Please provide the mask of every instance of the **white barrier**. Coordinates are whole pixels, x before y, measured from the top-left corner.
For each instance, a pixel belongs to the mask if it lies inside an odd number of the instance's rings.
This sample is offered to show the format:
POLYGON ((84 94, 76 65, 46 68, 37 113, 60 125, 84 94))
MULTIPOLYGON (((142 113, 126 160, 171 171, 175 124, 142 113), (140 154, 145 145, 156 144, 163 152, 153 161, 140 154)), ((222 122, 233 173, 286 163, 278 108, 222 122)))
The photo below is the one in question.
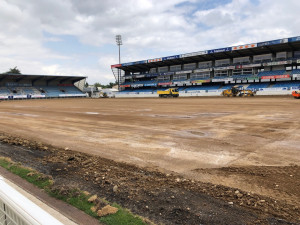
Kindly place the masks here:
POLYGON ((5 182, 4 178, 0 176, 0 224, 18 225, 64 225, 56 219, 31 201, 13 188, 5 182))
POLYGON ((59 97, 86 97, 86 94, 59 94, 59 97))
POLYGON ((283 90, 273 91, 261 90, 263 91, 258 91, 257 90, 256 95, 261 96, 265 95, 266 97, 266 95, 270 96, 274 95, 278 96, 279 95, 290 95, 292 94, 292 90, 283 90))
MULTIPOLYGON (((222 96, 222 92, 225 90, 219 89, 215 90, 207 90, 209 91, 203 90, 195 90, 184 92, 186 91, 180 91, 179 94, 180 97, 203 97, 218 96, 222 96)), ((289 88, 260 88, 256 93, 256 95, 261 96, 266 95, 264 96, 277 95, 275 96, 282 95, 291 95, 294 89, 286 90, 289 88)), ((120 93, 116 94, 116 98, 145 98, 150 97, 154 98, 159 96, 154 92, 153 94, 149 94, 133 93, 127 92, 129 93, 120 93)))

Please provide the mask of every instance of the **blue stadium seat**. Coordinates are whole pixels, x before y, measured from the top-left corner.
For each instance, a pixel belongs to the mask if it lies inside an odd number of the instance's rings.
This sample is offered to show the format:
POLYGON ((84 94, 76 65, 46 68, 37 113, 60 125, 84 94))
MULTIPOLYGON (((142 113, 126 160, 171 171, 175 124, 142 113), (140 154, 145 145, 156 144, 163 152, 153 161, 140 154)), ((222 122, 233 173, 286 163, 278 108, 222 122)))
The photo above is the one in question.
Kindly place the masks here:
POLYGON ((253 90, 257 90, 261 88, 266 88, 271 84, 269 83, 252 83, 245 89, 253 90))
POLYGON ((266 71, 260 72, 258 73, 258 77, 266 76, 270 76, 281 75, 289 74, 291 73, 284 70, 276 70, 274 71, 266 71))

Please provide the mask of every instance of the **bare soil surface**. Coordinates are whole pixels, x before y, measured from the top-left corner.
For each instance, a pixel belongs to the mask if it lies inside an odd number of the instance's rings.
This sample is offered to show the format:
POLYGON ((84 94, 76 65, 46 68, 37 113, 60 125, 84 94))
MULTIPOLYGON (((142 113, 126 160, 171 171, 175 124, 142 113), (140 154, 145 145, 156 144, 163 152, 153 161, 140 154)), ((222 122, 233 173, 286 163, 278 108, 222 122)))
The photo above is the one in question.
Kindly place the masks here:
MULTIPOLYGON (((20 146, 20 151, 1 150, 1 155, 6 155, 34 167, 47 174, 53 175, 58 184, 78 185, 99 193, 108 198, 158 223, 173 224, 249 224, 258 223, 275 224, 300 223, 299 207, 300 197, 300 102, 290 97, 266 98, 257 98, 200 98, 158 99, 73 99, 20 101, 0 102, 0 130, 5 133, 1 141, 10 143, 17 136, 30 140, 53 146, 46 150, 35 147, 35 151, 20 146), (113 186, 118 186, 118 192, 112 192, 113 186), (7 139, 7 133, 13 136, 7 139)), ((6 149, 2 144, 0 149, 6 149)))

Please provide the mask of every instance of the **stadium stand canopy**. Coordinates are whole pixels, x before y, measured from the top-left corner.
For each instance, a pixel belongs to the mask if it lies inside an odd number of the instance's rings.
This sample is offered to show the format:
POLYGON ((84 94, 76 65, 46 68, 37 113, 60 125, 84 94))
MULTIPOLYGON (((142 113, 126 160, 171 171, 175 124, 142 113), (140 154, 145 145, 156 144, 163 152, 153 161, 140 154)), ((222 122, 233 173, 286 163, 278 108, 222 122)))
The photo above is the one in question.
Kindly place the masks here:
POLYGON ((0 99, 4 100, 21 99, 45 98, 74 97, 86 97, 86 95, 82 92, 86 77, 84 76, 77 76, 55 75, 36 75, 14 74, 0 74, 0 99))
MULTIPOLYGON (((226 84, 246 84, 251 87, 264 87, 268 88, 273 87, 274 83, 284 81, 294 82, 300 80, 300 36, 256 43, 242 45, 195 52, 152 59, 113 65, 111 67, 116 80, 120 75, 120 86, 124 92, 137 91, 145 92, 154 91, 160 88, 179 87, 181 91, 196 90, 211 90, 213 85, 214 88, 223 89, 226 84), (253 83, 265 83, 262 85, 249 85, 253 83)), ((289 84, 287 88, 299 88, 295 82, 295 85, 289 84)))

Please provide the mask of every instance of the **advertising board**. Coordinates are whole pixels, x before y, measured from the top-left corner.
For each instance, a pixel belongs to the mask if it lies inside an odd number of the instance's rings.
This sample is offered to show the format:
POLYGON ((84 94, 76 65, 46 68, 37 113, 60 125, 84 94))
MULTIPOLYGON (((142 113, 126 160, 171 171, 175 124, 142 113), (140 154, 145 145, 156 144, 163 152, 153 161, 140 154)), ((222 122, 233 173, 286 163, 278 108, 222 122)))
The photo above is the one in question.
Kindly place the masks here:
POLYGON ((225 70, 235 69, 235 66, 228 66, 226 67, 214 67, 215 72, 216 71, 225 70))
POLYGON ((192 73, 192 70, 186 70, 184 71, 179 71, 175 73, 177 74, 183 74, 192 73))
POLYGON ((139 61, 126 63, 120 64, 123 66, 129 66, 134 65, 143 64, 147 63, 147 60, 141 60, 143 61, 139 61))
POLYGON ((289 38, 289 42, 293 42, 300 41, 300 36, 295 37, 289 38))
POLYGON ((212 79, 212 82, 224 82, 233 81, 233 78, 224 78, 220 79, 212 79))
POLYGON ((272 41, 261 42, 257 43, 257 47, 259 47, 273 45, 279 44, 286 43, 289 41, 286 37, 285 39, 272 40, 272 41))
POLYGON ((210 81, 210 79, 206 79, 208 80, 194 80, 190 82, 192 83, 209 83, 210 81))
POLYGON ((174 82, 173 83, 173 84, 178 85, 190 84, 192 82, 188 81, 176 81, 174 82))
POLYGON ((143 84, 133 84, 130 86, 135 88, 138 87, 143 87, 143 84))
POLYGON ((116 65, 111 65, 111 68, 115 68, 123 66, 120 64, 114 64, 116 65))
POLYGON ((290 78, 290 75, 288 74, 284 75, 280 75, 266 76, 262 76, 261 78, 262 80, 267 79, 277 79, 286 78, 290 78))
POLYGON ((120 85, 120 87, 130 87, 132 85, 127 84, 129 85, 120 85))
POLYGON ((164 57, 163 56, 162 61, 169 60, 176 59, 180 58, 180 55, 176 55, 172 56, 164 57))
POLYGON ((237 46, 232 47, 233 52, 235 50, 240 50, 252 48, 258 47, 257 46, 256 42, 255 44, 249 44, 237 46))
POLYGON ((212 71, 212 68, 209 68, 205 69, 196 69, 195 68, 194 73, 203 72, 208 72, 212 71))
POLYGON ((210 50, 207 51, 209 55, 210 54, 219 53, 231 51, 233 49, 230 47, 225 47, 227 48, 222 48, 210 50))
POLYGON ((261 67, 261 63, 257 63, 255 64, 242 65, 238 65, 234 67, 237 69, 248 68, 258 67, 261 67))
POLYGON ((146 83, 148 84, 144 84, 144 86, 157 86, 157 83, 146 83))
POLYGON ((162 58, 157 58, 153 59, 148 59, 147 62, 150 63, 154 62, 158 62, 162 61, 162 58))
POLYGON ((271 62, 263 63, 263 66, 271 66, 280 65, 291 64, 292 62, 292 60, 287 60, 283 61, 271 62))
POLYGON ((173 83, 171 82, 159 82, 158 85, 171 85, 173 83))
POLYGON ((203 55, 207 54, 207 51, 200 51, 196 52, 184 54, 181 55, 181 58, 192 57, 192 56, 203 55))

